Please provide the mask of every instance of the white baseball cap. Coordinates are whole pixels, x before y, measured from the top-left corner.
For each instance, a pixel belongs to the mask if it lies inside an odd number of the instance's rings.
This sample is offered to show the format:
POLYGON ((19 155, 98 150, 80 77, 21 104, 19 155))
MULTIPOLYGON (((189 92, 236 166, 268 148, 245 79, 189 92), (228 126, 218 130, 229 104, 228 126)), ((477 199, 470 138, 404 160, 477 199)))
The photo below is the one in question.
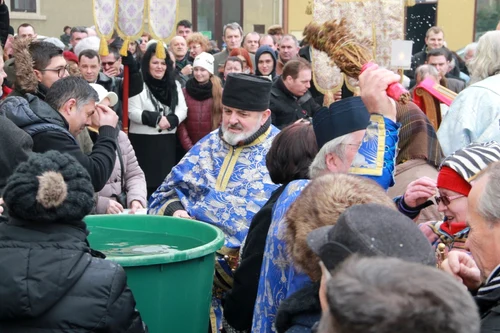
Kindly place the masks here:
POLYGON ((118 96, 113 92, 109 92, 102 86, 98 84, 92 83, 90 83, 90 86, 97 92, 99 99, 98 103, 96 104, 101 104, 104 99, 108 98, 110 102, 109 106, 111 107, 117 104, 118 100, 118 96))

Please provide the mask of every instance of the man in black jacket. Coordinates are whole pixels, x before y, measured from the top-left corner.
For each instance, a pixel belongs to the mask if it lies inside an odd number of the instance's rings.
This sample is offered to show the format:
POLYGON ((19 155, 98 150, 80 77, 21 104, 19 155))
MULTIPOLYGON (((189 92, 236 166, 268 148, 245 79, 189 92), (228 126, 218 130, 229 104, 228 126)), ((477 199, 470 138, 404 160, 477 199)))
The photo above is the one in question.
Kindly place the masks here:
POLYGON ((112 172, 116 157, 116 138, 117 132, 115 128, 118 120, 117 114, 107 107, 95 104, 98 99, 97 93, 85 80, 75 77, 66 77, 54 83, 47 94, 45 102, 32 94, 26 94, 22 97, 13 96, 6 99, 0 106, 0 113, 3 113, 19 127, 32 136, 33 142, 33 151, 42 153, 51 150, 67 153, 76 158, 84 167, 90 175, 96 193, 104 187, 112 172), (98 112, 100 120, 99 138, 94 145, 90 155, 83 154, 75 138, 86 126, 90 125, 90 117, 94 112, 98 112))
MULTIPOLYGON (((89 83, 95 83, 104 87, 107 91, 116 93, 119 99, 118 103, 112 108, 116 111, 121 121, 123 113, 122 109, 123 93, 123 78, 109 76, 101 71, 102 66, 100 57, 96 51, 89 49, 81 51, 78 58, 79 62, 79 68, 83 78, 89 83)), ((129 97, 132 97, 142 92, 143 88, 143 81, 142 76, 139 70, 139 66, 129 51, 127 57, 122 57, 122 63, 129 66, 129 72, 130 76, 129 85, 129 97)), ((110 52, 114 54, 114 57, 119 57, 118 51, 116 49, 110 48, 110 52)))
POLYGON ((281 129, 294 122, 303 118, 312 117, 316 111, 321 106, 313 99, 309 90, 312 73, 310 64, 305 59, 300 58, 288 61, 284 67, 282 76, 277 78, 273 84, 271 92, 270 107, 272 120, 272 124, 281 129))

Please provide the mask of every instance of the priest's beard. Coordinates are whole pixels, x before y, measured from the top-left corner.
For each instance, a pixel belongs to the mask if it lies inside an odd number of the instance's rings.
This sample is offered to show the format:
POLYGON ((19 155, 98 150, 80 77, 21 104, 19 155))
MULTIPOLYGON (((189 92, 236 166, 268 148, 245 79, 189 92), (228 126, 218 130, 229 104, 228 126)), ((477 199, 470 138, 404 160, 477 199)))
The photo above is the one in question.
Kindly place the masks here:
POLYGON ((237 134, 227 131, 232 128, 233 129, 237 129, 242 130, 243 128, 241 124, 231 125, 225 126, 227 125, 222 124, 223 136, 224 141, 233 146, 237 146, 239 142, 246 140, 256 133, 261 127, 260 123, 261 123, 263 115, 260 113, 258 120, 253 128, 250 129, 237 134))

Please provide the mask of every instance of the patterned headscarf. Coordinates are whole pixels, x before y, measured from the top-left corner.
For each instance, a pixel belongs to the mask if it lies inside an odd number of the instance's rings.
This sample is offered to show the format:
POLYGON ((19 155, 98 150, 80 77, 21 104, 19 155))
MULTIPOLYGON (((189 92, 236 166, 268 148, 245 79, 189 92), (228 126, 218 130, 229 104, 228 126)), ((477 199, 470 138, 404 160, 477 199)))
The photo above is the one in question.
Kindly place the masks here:
POLYGON ((397 102, 397 121, 402 125, 400 130, 398 147, 399 151, 396 161, 398 165, 410 160, 415 159, 421 159, 426 160, 428 164, 438 168, 444 156, 434 128, 425 114, 419 108, 416 104, 411 102, 405 105, 397 102))
POLYGON ((447 167, 454 171, 469 183, 474 180, 479 173, 491 164, 500 160, 500 145, 494 141, 482 143, 473 143, 453 153, 444 160, 441 165, 441 169, 447 167))

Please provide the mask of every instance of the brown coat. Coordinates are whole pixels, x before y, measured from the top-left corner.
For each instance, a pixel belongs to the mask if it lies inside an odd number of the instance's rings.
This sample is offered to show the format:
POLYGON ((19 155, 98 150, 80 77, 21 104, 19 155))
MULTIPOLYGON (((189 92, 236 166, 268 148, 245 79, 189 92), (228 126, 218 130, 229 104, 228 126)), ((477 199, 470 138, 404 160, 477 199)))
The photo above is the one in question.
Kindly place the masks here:
MULTIPOLYGON (((388 190, 389 196, 394 197, 399 196, 404 194, 409 183, 421 177, 427 176, 432 179, 436 180, 438 175, 437 169, 427 163, 422 159, 413 159, 404 163, 397 165, 395 171, 395 185, 388 190)), ((433 205, 423 209, 415 222, 420 223, 431 221, 441 221, 442 217, 438 210, 438 205, 433 205)))
MULTIPOLYGON (((125 180, 124 181, 124 185, 127 191, 127 205, 130 206, 130 203, 135 200, 139 201, 144 207, 147 207, 147 196, 146 181, 144 173, 138 164, 134 150, 127 135, 124 132, 120 131, 117 139, 119 144, 125 170, 124 171, 125 180)), ((117 195, 121 193, 121 165, 117 156, 113 171, 110 178, 103 189, 99 193, 99 198, 97 204, 97 214, 105 214, 112 196, 116 194, 117 195)))

